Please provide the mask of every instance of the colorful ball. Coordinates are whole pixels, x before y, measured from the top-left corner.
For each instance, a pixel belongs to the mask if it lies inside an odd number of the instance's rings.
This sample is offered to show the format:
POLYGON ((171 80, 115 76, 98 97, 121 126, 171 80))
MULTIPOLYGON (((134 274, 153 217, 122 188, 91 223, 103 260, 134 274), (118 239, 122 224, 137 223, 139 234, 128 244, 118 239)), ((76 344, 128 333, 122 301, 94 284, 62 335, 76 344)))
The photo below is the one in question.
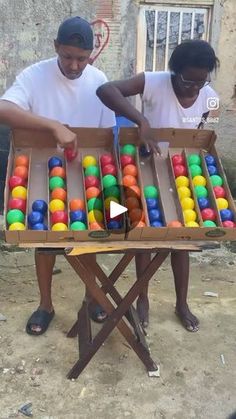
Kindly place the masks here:
POLYGON ((104 176, 103 175, 102 182, 103 188, 109 188, 113 186, 117 185, 117 178, 114 176, 109 174, 104 176))
POLYGON ((74 198, 70 200, 69 205, 69 209, 72 211, 81 210, 85 210, 85 205, 84 200, 78 198, 74 198))
POLYGON ((51 213, 52 213, 59 210, 64 210, 65 208, 65 204, 62 200, 58 199, 54 199, 49 202, 49 209, 51 213))
POLYGON ((185 166, 183 165, 175 165, 173 168, 174 174, 176 178, 180 176, 187 176, 187 170, 185 166))
POLYGON ((117 174, 117 170, 114 164, 108 164, 102 167, 102 172, 103 176, 110 174, 114 176, 118 175, 117 174))
POLYGON ((161 217, 162 219, 160 211, 157 209, 151 209, 153 210, 149 210, 148 214, 150 222, 157 221, 161 221, 161 217))
POLYGON ((206 208, 201 211, 201 214, 202 218, 205 222, 205 220, 209 220, 214 221, 216 219, 216 215, 215 211, 211 208, 206 208))
POLYGON ((86 197, 88 201, 89 199, 98 197, 101 193, 101 190, 99 188, 95 187, 89 187, 86 191, 86 197))
POLYGON ((141 196, 141 191, 139 186, 138 185, 135 185, 131 186, 125 189, 125 195, 127 198, 130 197, 135 197, 140 198, 141 196))
POLYGON ((121 166, 123 169, 126 165, 131 164, 135 164, 135 161, 133 156, 129 155, 121 155, 120 159, 121 165, 121 166))
POLYGON ((75 231, 81 230, 85 230, 87 229, 86 225, 82 222, 78 221, 76 221, 70 224, 70 230, 75 231))
POLYGON ((41 212, 42 214, 46 214, 48 208, 47 204, 44 200, 38 199, 39 200, 35 200, 32 204, 32 210, 35 211, 41 212))
POLYGON ((185 176, 180 176, 175 179, 175 180, 177 188, 185 186, 183 187, 189 187, 189 179, 185 176))
POLYGON ((200 166, 196 164, 194 164, 189 167, 189 168, 192 178, 194 178, 196 176, 202 175, 202 170, 200 166))
POLYGON ((227 220, 222 223, 222 224, 224 228, 235 228, 236 226, 234 222, 230 220, 227 220))
POLYGON ((64 179, 65 179, 66 175, 66 172, 64 168, 59 166, 55 166, 57 167, 53 167, 49 174, 50 177, 60 177, 64 179))
POLYGON ((67 198, 67 194, 66 190, 60 187, 56 187, 56 188, 52 190, 51 197, 51 199, 59 199, 65 202, 67 198))
POLYGON ((148 185, 150 186, 145 186, 144 189, 144 194, 145 198, 157 198, 158 196, 158 191, 157 187, 156 187, 152 185, 148 185))
POLYGON ((24 214, 26 211, 26 201, 25 199, 17 198, 10 198, 8 204, 8 209, 16 209, 21 210, 24 214))
POLYGON ((98 187, 100 186, 100 182, 98 178, 95 176, 89 176, 85 177, 85 187, 86 189, 90 187, 98 187))
POLYGON ((193 221, 190 221, 186 223, 185 226, 186 227, 199 227, 199 224, 197 222, 193 221))
POLYGON ((17 186, 12 189, 12 196, 13 198, 17 198, 26 199, 27 197, 27 189, 23 186, 17 186))
POLYGON ((191 209, 186 209, 188 210, 184 210, 183 213, 185 224, 191 221, 196 221, 197 215, 195 211, 191 209))
POLYGON ((104 225, 102 223, 92 222, 94 223, 90 223, 89 226, 90 230, 102 230, 104 229, 104 225))
POLYGON ((193 185, 196 186, 206 186, 206 178, 202 176, 198 175, 194 177, 193 180, 193 185))
POLYGON ((219 174, 218 173, 218 171, 216 167, 217 166, 210 165, 208 167, 208 172, 210 176, 215 175, 219 174))
POLYGON ((48 166, 49 170, 53 169, 53 168, 58 166, 62 167, 63 166, 62 159, 56 156, 54 156, 50 158, 48 162, 48 166))
POLYGON ((121 147, 121 155, 133 155, 131 156, 135 155, 136 151, 136 147, 132 144, 127 144, 121 147))
POLYGON ((223 184, 223 179, 218 175, 213 175, 211 176, 210 177, 211 182, 213 186, 213 187, 218 186, 222 186, 223 184))
POLYGON ((88 209, 88 211, 95 210, 93 209, 102 210, 103 204, 102 205, 102 200, 98 198, 94 197, 96 198, 93 198, 89 199, 87 203, 88 209))
POLYGON ((228 209, 223 209, 221 210, 220 211, 220 217, 222 222, 230 220, 231 221, 235 220, 234 219, 234 215, 232 210, 228 209))
POLYGON ((86 223, 86 215, 85 211, 81 210, 77 210, 75 211, 70 211, 70 222, 72 223, 76 221, 80 221, 81 222, 86 223))
POLYGON ((203 221, 203 226, 206 227, 216 227, 217 226, 215 222, 210 220, 205 220, 207 221, 203 221))
POLYGON ((97 161, 95 157, 90 155, 88 155, 84 157, 82 163, 84 169, 85 169, 90 166, 97 166, 97 161))
POLYGON ((135 208, 140 208, 140 204, 139 200, 135 197, 128 197, 125 201, 125 205, 128 209, 128 211, 130 211, 135 208))
POLYGON ((32 231, 33 230, 48 230, 48 228, 46 224, 42 223, 37 223, 31 226, 32 231))
POLYGON ((9 177, 9 182, 8 180, 10 190, 11 190, 16 187, 19 186, 25 186, 25 180, 22 178, 18 176, 14 176, 16 175, 9 177))
POLYGON ((177 220, 173 220, 167 223, 167 227, 176 228, 182 227, 182 223, 177 220))
POLYGON ((21 210, 17 209, 12 209, 7 212, 6 220, 7 219, 7 224, 19 223, 23 223, 25 219, 25 215, 24 214, 21 210))
POLYGON ((13 172, 13 175, 16 176, 17 176, 25 180, 28 178, 28 168, 25 166, 16 166, 13 172))
POLYGON ((15 157, 15 162, 14 160, 15 167, 18 166, 24 166, 28 168, 29 164, 29 157, 26 155, 19 155, 15 157))
POLYGON ((54 176, 49 179, 49 187, 51 191, 56 188, 65 188, 65 183, 64 179, 58 176, 54 176))
POLYGON ((176 154, 171 157, 171 158, 173 166, 178 165, 185 165, 184 157, 180 154, 176 154))
POLYGON ((103 154, 100 158, 100 162, 103 169, 105 167, 103 166, 110 165, 114 165, 115 163, 114 157, 113 157, 111 153, 107 153, 103 154))
POLYGON ((217 198, 216 201, 217 206, 219 210, 227 209, 229 205, 228 201, 224 198, 217 198))
POLYGON ((199 155, 197 154, 191 154, 187 156, 187 160, 189 165, 190 166, 194 164, 197 165, 201 165, 201 159, 199 155))
POLYGON ((199 207, 201 210, 209 207, 210 206, 210 202, 208 198, 203 197, 199 197, 201 198, 198 198, 198 201, 199 207))
POLYGON ((121 228, 121 224, 120 222, 115 220, 112 220, 108 222, 107 225, 108 230, 120 229, 121 228))
POLYGON ((38 223, 42 223, 44 219, 44 214, 40 213, 42 212, 37 211, 33 211, 28 214, 28 223, 30 226, 34 226, 33 225, 38 223))
POLYGON ((68 229, 67 225, 63 223, 59 222, 59 223, 54 224, 51 229, 53 231, 67 231, 68 229))
POLYGON ((103 221, 104 217, 102 212, 98 210, 92 210, 90 211, 89 211, 88 215, 88 219, 89 223, 97 222, 100 223, 103 221))
POLYGON ((129 187, 133 186, 137 184, 137 181, 135 177, 131 175, 127 175, 123 176, 122 182, 125 187, 129 187))
POLYGON ((164 226, 162 222, 160 221, 154 220, 156 221, 153 221, 150 223, 151 227, 159 228, 164 226))
POLYGON ((180 201, 182 209, 185 210, 190 209, 194 209, 195 204, 193 199, 189 197, 185 197, 187 198, 184 198, 180 201))
POLYGON ((111 201, 112 201, 119 204, 119 200, 117 198, 113 197, 109 197, 105 199, 104 203, 105 209, 109 210, 110 209, 110 205, 111 201))
POLYGON ((213 189, 214 193, 216 198, 225 198, 226 194, 226 192, 224 188, 220 186, 214 186, 213 189))
POLYGON ((129 164, 125 166, 123 170, 123 175, 131 175, 135 177, 137 177, 138 173, 137 167, 136 166, 132 164, 129 164))
POLYGON ((158 209, 158 200, 155 198, 147 198, 146 201, 147 206, 148 210, 153 209, 158 209))
POLYGON ((120 190, 119 186, 115 185, 108 188, 105 188, 103 191, 104 197, 106 198, 112 196, 118 198, 120 197, 120 190))
POLYGON ((54 212, 51 214, 51 223, 53 224, 60 223, 58 222, 63 223, 67 225, 68 223, 68 215, 66 211, 63 211, 59 210, 54 212))
POLYGON ((182 186, 177 189, 177 190, 180 201, 181 200, 185 198, 191 197, 191 191, 188 187, 184 186, 182 186))
POLYGON ((88 166, 87 168, 86 166, 85 172, 85 176, 96 176, 98 179, 100 176, 100 174, 98 166, 88 166))
POLYGON ((216 161, 215 157, 209 154, 208 153, 205 157, 205 161, 207 165, 207 166, 212 165, 216 166, 214 165, 216 165, 216 161))
POLYGON ((208 192, 206 188, 207 187, 201 186, 195 186, 194 189, 194 193, 196 194, 197 198, 202 198, 202 197, 206 198, 208 196, 208 192))
POLYGON ((19 222, 15 222, 13 223, 9 226, 9 230, 11 231, 20 230, 26 230, 26 227, 24 223, 19 222))

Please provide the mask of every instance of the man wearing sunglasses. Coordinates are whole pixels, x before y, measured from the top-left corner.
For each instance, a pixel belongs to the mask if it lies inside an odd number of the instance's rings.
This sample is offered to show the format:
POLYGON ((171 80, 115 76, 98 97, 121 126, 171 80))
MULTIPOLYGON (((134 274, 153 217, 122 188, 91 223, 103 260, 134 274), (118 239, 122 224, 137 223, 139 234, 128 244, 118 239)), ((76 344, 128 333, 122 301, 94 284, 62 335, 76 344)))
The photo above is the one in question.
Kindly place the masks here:
MULTIPOLYGON (((204 40, 189 40, 182 43, 175 48, 169 60, 169 71, 151 72, 143 72, 127 80, 109 82, 98 88, 97 94, 106 106, 129 119, 138 125, 140 129, 140 138, 142 142, 150 142, 150 128, 188 128, 193 129, 202 127, 208 116, 215 116, 219 106, 219 99, 214 90, 209 86, 211 73, 217 69, 219 62, 212 47, 204 40), (139 112, 126 97, 141 94, 143 109, 143 113, 139 112)), ((189 253, 185 251, 179 251, 171 254, 171 264, 175 281, 176 297, 176 313, 184 327, 189 331, 194 332, 199 329, 199 321, 191 312, 187 303, 187 297, 189 278, 189 253)), ((145 327, 148 325, 149 312, 148 289, 146 288, 139 296, 137 303, 137 309, 141 324, 145 327)), ((144 272, 151 256, 145 254, 139 255, 136 259, 136 272, 138 277, 144 272)))

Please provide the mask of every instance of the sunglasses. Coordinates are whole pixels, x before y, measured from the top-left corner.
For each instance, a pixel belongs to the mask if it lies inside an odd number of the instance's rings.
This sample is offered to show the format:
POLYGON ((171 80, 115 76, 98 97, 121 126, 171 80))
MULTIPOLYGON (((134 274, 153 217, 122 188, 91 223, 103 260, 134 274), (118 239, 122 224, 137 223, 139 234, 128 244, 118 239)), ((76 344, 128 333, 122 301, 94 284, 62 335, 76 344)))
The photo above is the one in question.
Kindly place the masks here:
POLYGON ((181 81, 185 88, 190 88, 196 86, 200 88, 204 87, 210 84, 211 82, 210 75, 208 79, 200 81, 196 81, 188 80, 184 79, 184 78, 180 72, 180 75, 181 81))

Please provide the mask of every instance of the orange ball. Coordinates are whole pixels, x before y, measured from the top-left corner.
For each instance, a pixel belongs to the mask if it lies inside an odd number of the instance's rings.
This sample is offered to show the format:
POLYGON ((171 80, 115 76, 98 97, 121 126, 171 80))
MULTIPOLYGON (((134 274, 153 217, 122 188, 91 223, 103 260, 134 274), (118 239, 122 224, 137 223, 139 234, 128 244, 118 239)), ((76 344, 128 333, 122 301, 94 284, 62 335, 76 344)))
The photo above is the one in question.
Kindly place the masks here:
POLYGON ((129 197, 133 197, 140 198, 141 196, 141 191, 139 187, 140 186, 134 185, 126 189, 125 194, 127 198, 129 197))
POLYGON ((28 168, 29 164, 29 157, 25 155, 18 155, 20 156, 16 156, 15 161, 15 167, 20 166, 24 166, 28 168))
POLYGON ((86 196, 87 200, 92 199, 90 198, 98 197, 101 192, 99 188, 95 187, 90 187, 88 188, 87 188, 86 192, 86 196))
POLYGON ((81 210, 85 210, 85 205, 84 200, 75 198, 74 198, 70 200, 69 207, 71 211, 81 210))
POLYGON ((137 184, 137 181, 135 177, 131 175, 125 175, 123 178, 123 184, 125 187, 129 187, 133 186, 137 184))
POLYGON ((135 208, 140 208, 140 204, 139 200, 135 197, 128 197, 125 202, 125 205, 128 209, 130 211, 135 208))
POLYGON ((137 228, 142 228, 146 226, 145 222, 141 221, 137 222, 132 223, 132 227, 137 228))
POLYGON ((62 178, 65 179, 66 175, 65 169, 63 167, 57 166, 55 167, 53 167, 49 174, 51 178, 52 177, 57 176, 62 178))
POLYGON ((23 179, 27 179, 28 177, 28 168, 26 166, 20 165, 21 166, 16 166, 13 172, 13 175, 18 176, 23 179))
POLYGON ((65 202, 67 198, 67 194, 65 190, 65 189, 59 187, 54 189, 53 190, 51 194, 51 199, 59 199, 65 202))
POLYGON ((138 171, 136 166, 132 164, 129 164, 125 166, 123 170, 123 175, 130 175, 136 177, 138 175, 138 171))
POLYGON ((143 210, 139 208, 136 208, 132 209, 129 213, 129 217, 132 223, 142 221, 144 222, 145 220, 145 215, 143 210))
POLYGON ((105 227, 101 224, 97 222, 93 222, 89 224, 90 231, 91 230, 103 230, 104 228, 105 227))
POLYGON ((175 228, 182 227, 181 221, 180 223, 178 220, 172 220, 174 221, 170 221, 167 225, 167 227, 171 227, 175 228))

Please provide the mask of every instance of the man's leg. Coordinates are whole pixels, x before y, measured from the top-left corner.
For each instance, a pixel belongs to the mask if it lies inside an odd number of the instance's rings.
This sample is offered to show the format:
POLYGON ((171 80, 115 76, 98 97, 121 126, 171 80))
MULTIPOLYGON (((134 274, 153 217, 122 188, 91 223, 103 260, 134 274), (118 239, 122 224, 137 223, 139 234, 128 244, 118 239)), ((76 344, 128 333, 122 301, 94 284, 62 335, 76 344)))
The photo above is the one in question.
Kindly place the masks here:
MULTIPOLYGON (((144 287, 137 300, 137 310, 140 322, 143 327, 147 327, 149 322, 149 309, 148 290, 148 286, 144 287)), ((135 256, 136 272, 137 279, 141 276, 150 262, 151 260, 151 254, 149 253, 139 253, 135 256)))
MULTIPOLYGON (((53 312, 53 307, 51 295, 51 291, 52 277, 53 269, 55 262, 56 256, 51 254, 46 254, 38 252, 36 248, 35 253, 35 257, 36 271, 38 282, 40 293, 40 303, 39 308, 49 313, 53 312)), ((38 325, 33 325, 33 323, 30 327, 32 331, 37 332, 41 332, 41 327, 38 325)))
POLYGON ((175 283, 176 297, 176 313, 185 328, 189 331, 194 332, 198 330, 199 321, 191 312, 188 306, 187 302, 187 298, 189 278, 189 251, 177 251, 171 253, 171 263, 174 276, 175 283))

